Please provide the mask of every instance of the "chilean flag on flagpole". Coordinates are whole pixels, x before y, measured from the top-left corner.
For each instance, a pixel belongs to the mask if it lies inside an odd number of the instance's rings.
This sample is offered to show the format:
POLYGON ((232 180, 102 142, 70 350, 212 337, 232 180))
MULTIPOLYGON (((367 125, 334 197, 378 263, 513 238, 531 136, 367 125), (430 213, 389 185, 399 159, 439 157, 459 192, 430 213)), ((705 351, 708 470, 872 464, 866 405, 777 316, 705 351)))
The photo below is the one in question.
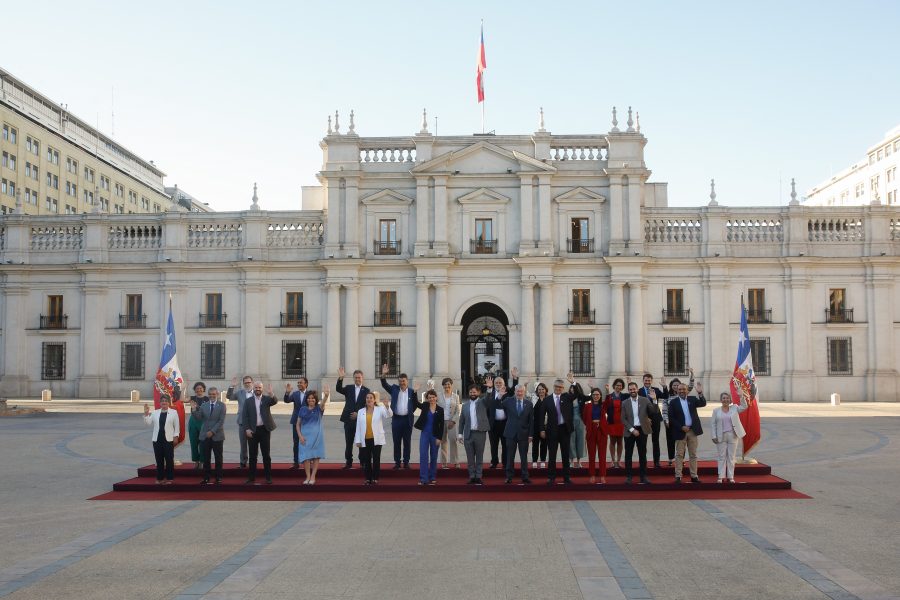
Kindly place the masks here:
MULTIPOLYGON (((156 375, 154 386, 154 406, 158 409, 160 405, 160 396, 167 393, 174 402, 176 398, 176 386, 179 394, 184 385, 183 377, 177 362, 175 329, 172 311, 172 300, 170 296, 168 321, 167 321, 165 341, 161 353, 160 365, 156 375)), ((179 401, 174 403, 174 408, 179 413, 181 429, 179 438, 184 439, 184 403, 179 401)))
POLYGON ((486 67, 485 47, 483 33, 483 25, 482 23, 481 32, 481 38, 477 61, 477 75, 476 79, 477 87, 477 99, 479 103, 483 103, 485 99, 484 86, 484 77, 483 72, 485 71, 486 67))
POLYGON ((760 440, 761 434, 761 425, 759 412, 756 380, 753 365, 750 340, 745 309, 742 297, 741 302, 741 319, 738 348, 736 362, 730 386, 733 404, 740 404, 741 395, 746 395, 748 406, 740 415, 740 419, 745 431, 745 436, 743 440, 743 457, 753 450, 760 440))

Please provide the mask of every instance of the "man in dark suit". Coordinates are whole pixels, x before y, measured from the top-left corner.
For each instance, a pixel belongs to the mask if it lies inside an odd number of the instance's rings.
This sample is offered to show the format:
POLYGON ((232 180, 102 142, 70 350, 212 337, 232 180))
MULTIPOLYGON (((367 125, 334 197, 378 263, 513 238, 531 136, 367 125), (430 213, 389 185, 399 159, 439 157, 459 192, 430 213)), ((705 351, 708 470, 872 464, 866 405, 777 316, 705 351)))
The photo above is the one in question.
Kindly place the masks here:
POLYGON ((291 384, 287 382, 283 401, 286 403, 293 403, 293 408, 290 421, 292 431, 293 447, 293 463, 291 470, 299 470, 299 435, 297 431, 296 424, 300 408, 306 404, 306 391, 308 387, 308 379, 302 375, 297 382, 298 387, 296 391, 292 391, 291 384))
POLYGON ((665 385, 665 379, 660 380, 661 388, 653 387, 653 375, 647 372, 643 376, 643 386, 638 389, 639 396, 649 399, 649 412, 652 429, 651 436, 654 468, 660 468, 661 449, 660 448, 660 435, 661 425, 663 421, 663 406, 665 406, 668 395, 665 385))
POLYGON ((344 469, 352 469, 353 459, 354 437, 355 437, 357 412, 365 407, 366 396, 371 391, 363 385, 363 373, 360 369, 353 372, 354 384, 343 386, 343 379, 346 373, 344 367, 339 367, 336 388, 336 392, 342 394, 346 400, 339 420, 344 424, 345 442, 345 464, 344 469))
POLYGON ((266 395, 263 394, 263 385, 260 380, 253 383, 253 395, 245 400, 243 409, 242 420, 245 435, 248 440, 249 452, 249 473, 246 483, 251 484, 255 483, 255 478, 258 454, 261 449, 262 454, 266 484, 272 484, 270 446, 271 432, 277 427, 271 413, 271 407, 278 404, 270 384, 266 395))
POLYGON ((225 404, 219 400, 219 390, 215 387, 210 387, 208 392, 210 400, 199 405, 191 399, 192 411, 192 417, 201 423, 199 438, 202 445, 204 474, 201 484, 208 484, 210 479, 212 454, 214 454, 216 467, 215 483, 220 484, 222 480, 224 432, 224 427, 226 412, 225 404))
POLYGON ((508 397, 503 401, 502 405, 507 417, 503 434, 506 441, 507 453, 505 457, 506 477, 506 484, 511 483, 514 473, 516 450, 518 449, 521 471, 521 479, 523 484, 530 484, 527 458, 528 446, 532 439, 534 423, 534 408, 530 399, 525 399, 525 385, 516 385, 513 397, 508 397))
POLYGON ((411 438, 414 421, 414 413, 416 409, 415 396, 416 392, 410 389, 408 376, 402 372, 398 377, 398 385, 389 385, 385 377, 389 371, 388 363, 382 366, 381 381, 383 389, 389 393, 391 397, 390 407, 393 414, 391 423, 394 452, 394 470, 400 469, 402 459, 402 468, 408 469, 411 451, 411 438))
POLYGON ((556 460, 557 452, 560 451, 563 465, 563 479, 565 484, 570 484, 570 440, 573 429, 574 407, 574 397, 570 394, 564 393, 565 385, 562 379, 557 379, 554 383, 553 393, 544 398, 541 407, 541 437, 548 441, 548 485, 554 484, 557 473, 556 466, 556 460))
POLYGON ((675 477, 675 483, 681 483, 685 450, 688 450, 691 480, 695 483, 700 483, 697 467, 697 456, 698 438, 703 432, 697 408, 706 406, 706 400, 703 394, 703 385, 698 381, 695 387, 698 396, 688 396, 688 386, 682 382, 678 387, 678 395, 669 400, 668 412, 671 428, 676 440, 675 477))
MULTIPOLYGON (((492 379, 493 387, 488 387, 485 393, 485 401, 490 423, 489 438, 491 459, 489 468, 494 469, 500 464, 501 460, 505 462, 507 443, 504 431, 506 425, 507 415, 503 407, 504 400, 513 395, 513 391, 507 388, 505 380, 501 375, 492 379)), ((512 371, 515 386, 517 382, 517 371, 514 367, 512 371)))
POLYGON ((639 396, 636 382, 630 382, 628 386, 629 395, 621 404, 621 416, 624 427, 626 485, 632 483, 632 468, 634 448, 638 447, 639 469, 640 483, 645 484, 651 483, 647 477, 647 438, 652 429, 650 413, 650 399, 639 396))

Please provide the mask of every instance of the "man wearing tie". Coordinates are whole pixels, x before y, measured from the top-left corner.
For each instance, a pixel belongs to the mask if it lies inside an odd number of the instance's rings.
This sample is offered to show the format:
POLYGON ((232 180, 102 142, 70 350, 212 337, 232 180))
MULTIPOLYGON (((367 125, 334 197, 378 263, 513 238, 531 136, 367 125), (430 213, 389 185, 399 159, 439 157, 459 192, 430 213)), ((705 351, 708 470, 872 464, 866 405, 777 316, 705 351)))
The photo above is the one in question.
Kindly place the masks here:
POLYGON ((666 413, 668 393, 665 386, 665 379, 661 378, 660 383, 663 388, 657 388, 652 386, 653 378, 652 374, 646 372, 643 376, 643 387, 639 388, 638 392, 639 396, 649 399, 649 412, 652 429, 651 436, 654 468, 660 468, 660 459, 661 455, 660 442, 660 431, 662 422, 668 418, 666 413))
POLYGON ((291 383, 286 384, 285 393, 283 399, 285 403, 293 403, 293 408, 290 423, 293 436, 293 463, 291 470, 299 470, 299 435, 297 431, 296 424, 300 408, 306 404, 306 391, 308 387, 308 378, 301 376, 297 381, 298 389, 292 392, 291 383))
POLYGON ((245 435, 248 440, 249 452, 249 472, 246 484, 255 484, 255 478, 258 454, 261 449, 266 483, 272 485, 271 472, 270 439, 271 432, 277 427, 271 413, 271 407, 278 404, 270 385, 267 396, 263 394, 263 383, 258 381, 253 383, 253 395, 244 404, 242 419, 245 435))
POLYGON ((630 484, 632 480, 632 463, 635 444, 638 449, 640 484, 649 484, 650 482, 647 478, 647 438, 652 429, 650 414, 650 399, 638 395, 637 383, 631 382, 628 386, 629 397, 622 401, 621 408, 622 423, 624 427, 625 459, 626 484, 630 484))
POLYGON ((226 392, 226 398, 229 400, 236 400, 238 404, 236 414, 236 420, 238 431, 238 435, 240 442, 240 452, 239 459, 241 468, 247 467, 247 459, 248 440, 245 435, 242 421, 243 409, 246 400, 252 397, 253 378, 249 375, 245 375, 242 379, 242 388, 237 389, 237 377, 232 378, 231 385, 226 392))
POLYGON ((521 480, 523 484, 531 484, 528 472, 527 454, 534 426, 534 408, 531 401, 525 399, 525 385, 516 385, 514 397, 507 397, 502 404, 507 417, 503 434, 507 441, 506 445, 507 453, 505 457, 506 479, 507 484, 511 483, 514 473, 516 450, 518 449, 521 471, 521 480))
POLYGON ((490 426, 483 396, 479 397, 480 389, 478 385, 471 384, 468 391, 469 399, 463 403, 460 413, 458 428, 458 439, 463 442, 467 456, 468 471, 469 479, 468 484, 482 485, 482 477, 484 450, 486 435, 490 426))
POLYGON ((411 437, 413 428, 415 405, 411 397, 415 392, 410 389, 408 376, 404 373, 398 375, 398 385, 391 385, 385 380, 389 370, 388 364, 383 364, 381 382, 383 389, 391 395, 390 407, 393 414, 391 423, 394 453, 394 470, 400 469, 402 459, 402 468, 408 469, 411 451, 411 437))
POLYGON ((686 449, 689 454, 690 474, 692 483, 700 483, 697 467, 697 458, 698 436, 703 433, 697 408, 706 406, 702 383, 696 382, 697 396, 688 396, 688 385, 681 383, 678 387, 678 395, 670 400, 668 413, 672 431, 676 439, 675 476, 675 483, 680 484, 683 472, 683 464, 686 449))
POLYGON ((336 391, 345 397, 345 403, 339 420, 344 424, 345 442, 345 464, 344 469, 352 469, 354 441, 356 430, 356 424, 357 412, 365 407, 365 399, 370 390, 363 385, 363 373, 360 369, 353 372, 354 385, 343 386, 343 379, 346 373, 344 367, 339 367, 336 391))
POLYGON ((215 386, 208 389, 209 400, 199 405, 192 399, 192 417, 201 423, 199 438, 202 443, 204 476, 200 484, 208 484, 210 479, 212 454, 214 454, 216 468, 215 483, 220 485, 222 477, 223 460, 224 426, 226 411, 224 403, 219 400, 219 391, 215 386))
POLYGON ((564 383, 562 379, 555 379, 553 394, 544 398, 541 408, 542 422, 540 434, 542 438, 547 439, 549 452, 548 461, 548 485, 554 484, 557 473, 556 466, 557 451, 561 453, 563 468, 563 478, 564 484, 571 484, 570 475, 570 439, 573 427, 573 410, 574 396, 564 392, 564 383))

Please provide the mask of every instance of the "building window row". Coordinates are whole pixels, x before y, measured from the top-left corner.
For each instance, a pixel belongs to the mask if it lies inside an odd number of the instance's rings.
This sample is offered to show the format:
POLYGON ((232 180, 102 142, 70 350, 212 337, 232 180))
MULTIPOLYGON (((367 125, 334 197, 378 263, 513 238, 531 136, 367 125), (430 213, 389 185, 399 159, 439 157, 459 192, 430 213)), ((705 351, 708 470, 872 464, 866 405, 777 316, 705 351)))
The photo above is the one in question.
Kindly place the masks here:
POLYGON ((2 166, 11 170, 16 170, 16 155, 3 151, 2 154, 2 166))
POLYGON ((5 123, 4 122, 2 129, 2 140, 7 141, 13 144, 17 144, 17 130, 13 127, 5 123))

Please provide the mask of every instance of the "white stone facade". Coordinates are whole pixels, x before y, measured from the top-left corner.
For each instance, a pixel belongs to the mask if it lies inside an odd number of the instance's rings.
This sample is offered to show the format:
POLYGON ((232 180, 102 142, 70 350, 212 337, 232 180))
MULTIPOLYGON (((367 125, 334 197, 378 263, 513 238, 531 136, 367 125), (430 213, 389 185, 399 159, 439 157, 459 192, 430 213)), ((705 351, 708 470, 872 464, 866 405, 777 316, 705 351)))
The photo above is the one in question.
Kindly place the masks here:
POLYGON ((530 135, 431 136, 425 129, 410 137, 368 138, 332 126, 322 142, 321 187, 304 189, 304 211, 267 212, 254 207, 239 213, 133 215, 7 216, 0 218, 1 396, 35 395, 48 386, 58 395, 119 398, 132 389, 151 390, 167 316, 167 297, 173 298, 179 362, 188 379, 219 385, 246 372, 272 382, 292 381, 302 372, 316 385, 333 384, 338 367, 361 368, 371 382, 384 353, 415 379, 472 376, 473 369, 518 367, 524 380, 556 378, 573 369, 601 384, 618 375, 684 376, 689 365, 713 393, 726 388, 735 360, 741 295, 753 309, 750 333, 757 342, 761 397, 766 400, 820 401, 836 391, 846 400, 896 400, 900 311, 897 301, 897 209, 883 205, 846 208, 815 208, 796 204, 773 208, 725 208, 714 201, 701 208, 668 208, 665 183, 650 183, 643 150, 647 141, 629 117, 627 127, 603 134, 558 136, 542 129, 530 135), (501 352, 485 353, 476 338, 484 335, 501 352))

